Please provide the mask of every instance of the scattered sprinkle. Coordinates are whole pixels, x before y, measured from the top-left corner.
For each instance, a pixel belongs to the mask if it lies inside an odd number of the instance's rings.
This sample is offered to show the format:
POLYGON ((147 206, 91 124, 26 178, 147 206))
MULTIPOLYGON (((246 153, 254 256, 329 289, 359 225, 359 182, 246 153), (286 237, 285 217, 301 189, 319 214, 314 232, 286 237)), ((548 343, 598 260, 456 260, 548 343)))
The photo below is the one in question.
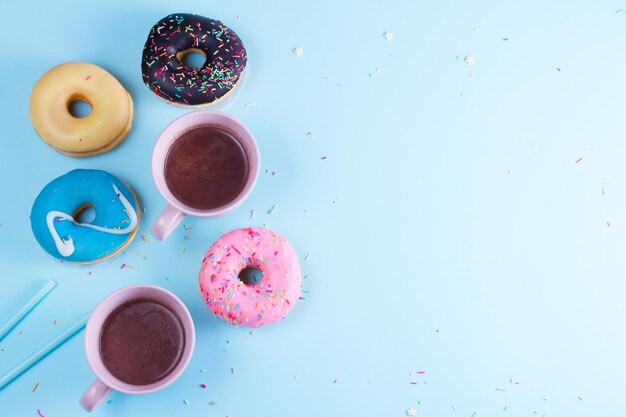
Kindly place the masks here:
POLYGON ((254 219, 255 215, 255 209, 251 209, 250 212, 250 218, 253 219, 254 219))
POLYGON ((406 408, 405 414, 410 417, 415 416, 417 411, 416 408, 412 407, 411 407, 407 409, 406 408))
POLYGON ((203 384, 200 385, 201 388, 206 389, 207 387, 207 385, 203 383, 203 384))
POLYGON ((602 185, 602 195, 605 196, 606 194, 606 187, 610 184, 607 182, 603 182, 602 185))
POLYGON ((189 240, 189 236, 187 235, 185 235, 184 238, 185 240, 189 240))
POLYGON ((557 71, 561 72, 561 70, 558 66, 556 69, 557 71))
POLYGON ((336 384, 338 380, 336 379, 334 379, 333 382, 333 384, 336 384))
POLYGON ((146 235, 142 235, 142 237, 141 237, 143 241, 147 241, 147 236, 146 235))
POLYGON ((507 389, 505 388, 496 388, 496 391, 507 391, 507 389))
POLYGON ((301 56, 303 53, 303 48, 299 47, 297 47, 293 49, 293 53, 297 56, 301 56))
POLYGON ((23 331, 19 331, 18 334, 18 335, 22 335, 23 333, 23 331))
POLYGON ((474 57, 470 55, 468 55, 464 57, 464 61, 467 65, 471 65, 474 64, 474 57))
POLYGON ((252 107, 256 106, 256 103, 254 102, 249 102, 245 104, 245 107, 252 107))
POLYGON ((306 261, 308 261, 309 257, 310 259, 310 254, 307 254, 304 259, 306 261))
POLYGON ((583 401, 583 398, 580 396, 576 397, 580 400, 578 401, 583 401))
POLYGON ((200 369, 199 371, 202 373, 206 373, 208 371, 205 369, 200 369))
POLYGON ((392 41, 394 37, 393 33, 387 31, 383 33, 383 35, 384 39, 388 41, 392 41))
POLYGON ((268 215, 272 215, 276 210, 278 206, 278 204, 274 204, 267 212, 268 215))
POLYGON ((46 417, 41 413, 40 409, 37 409, 37 412, 40 417, 46 417))
POLYGON ((31 392, 34 393, 37 388, 38 388, 39 384, 38 381, 33 388, 31 392))
POLYGON ((216 403, 217 402, 213 400, 212 399, 209 403, 210 406, 214 406, 216 403))
POLYGON ((478 412, 474 411, 471 416, 471 417, 475 417, 477 413, 478 412))
POLYGON ((510 39, 508 38, 502 38, 502 41, 507 41, 510 39))
POLYGON ((184 225, 184 230, 186 231, 194 229, 192 227, 185 224, 184 225))
POLYGON ((92 77, 93 76, 89 75, 84 79, 87 81, 89 81, 92 77))
POLYGON ((183 402, 186 406, 187 405, 190 403, 186 400, 183 400, 183 402))
POLYGON ((120 267, 120 269, 124 269, 126 266, 126 265, 124 262, 120 267))
POLYGON ((575 161, 576 164, 580 163, 583 159, 583 157, 581 157, 575 161))
POLYGON ((327 158, 327 156, 323 156, 322 158, 321 156, 321 160, 326 160, 327 158))
POLYGON ((181 251, 184 256, 185 253, 185 246, 184 248, 183 246, 181 251))
POLYGON ((410 384, 412 385, 416 385, 419 383, 415 381, 410 381, 410 384))
POLYGON ((615 14, 626 14, 626 10, 622 9, 619 9, 615 11, 615 14))
POLYGON ((311 139, 315 136, 314 135, 312 131, 308 131, 306 134, 307 137, 311 139))
POLYGON ((231 368, 231 374, 233 374, 234 376, 235 372, 235 368, 231 368))

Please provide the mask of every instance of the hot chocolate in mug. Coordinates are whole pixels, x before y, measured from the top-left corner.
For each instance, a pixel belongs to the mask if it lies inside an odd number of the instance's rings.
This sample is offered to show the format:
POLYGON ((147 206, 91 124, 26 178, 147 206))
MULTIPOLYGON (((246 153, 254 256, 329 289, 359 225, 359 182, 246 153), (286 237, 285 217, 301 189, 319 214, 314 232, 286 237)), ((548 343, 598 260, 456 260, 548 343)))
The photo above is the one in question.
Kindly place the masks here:
POLYGON ((191 315, 181 300, 170 292, 160 287, 149 285, 131 285, 113 292, 100 302, 91 315, 85 329, 84 344, 87 360, 97 379, 92 383, 80 399, 80 404, 86 411, 91 411, 105 400, 112 390, 130 394, 147 394, 164 388, 176 380, 182 373, 191 359, 195 343, 195 332, 191 315))
POLYGON ((152 156, 152 174, 156 187, 168 203, 152 226, 151 233, 157 240, 163 240, 175 229, 186 215, 205 217, 214 217, 229 213, 239 207, 250 193, 258 177, 260 166, 260 156, 257 144, 252 134, 240 121, 220 111, 202 110, 186 114, 176 119, 165 128, 155 144, 152 156))

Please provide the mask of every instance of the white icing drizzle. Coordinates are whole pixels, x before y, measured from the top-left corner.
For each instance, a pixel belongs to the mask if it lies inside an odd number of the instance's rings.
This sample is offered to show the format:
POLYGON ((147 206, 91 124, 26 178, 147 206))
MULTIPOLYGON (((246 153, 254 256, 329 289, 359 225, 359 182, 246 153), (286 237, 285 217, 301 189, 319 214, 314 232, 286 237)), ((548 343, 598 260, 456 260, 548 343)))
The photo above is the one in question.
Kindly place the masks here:
POLYGON ((129 218, 130 222, 125 228, 107 228, 100 226, 84 223, 79 223, 70 215, 66 213, 58 211, 50 211, 46 217, 46 223, 58 251, 61 256, 68 257, 74 253, 75 249, 73 242, 73 238, 70 236, 65 240, 60 237, 56 231, 54 224, 55 219, 59 218, 72 221, 75 225, 85 227, 112 234, 126 234, 130 233, 136 229, 138 222, 137 215, 132 206, 126 198, 120 191, 115 184, 112 184, 116 195, 118 196, 129 218))

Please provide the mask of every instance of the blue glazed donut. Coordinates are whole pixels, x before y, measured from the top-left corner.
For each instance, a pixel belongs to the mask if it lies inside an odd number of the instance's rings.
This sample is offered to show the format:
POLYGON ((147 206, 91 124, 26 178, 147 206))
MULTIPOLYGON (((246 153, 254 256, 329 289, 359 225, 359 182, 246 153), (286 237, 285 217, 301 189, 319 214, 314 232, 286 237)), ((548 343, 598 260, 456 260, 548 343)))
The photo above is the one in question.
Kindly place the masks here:
POLYGON ((93 263, 116 254, 131 242, 138 228, 139 218, 138 202, 131 188, 119 179, 105 171, 78 169, 70 172, 50 182, 36 198, 31 211, 31 226, 35 237, 43 249, 54 258, 75 263, 93 263), (79 223, 75 218, 85 207, 94 207, 95 219, 89 223, 79 223))

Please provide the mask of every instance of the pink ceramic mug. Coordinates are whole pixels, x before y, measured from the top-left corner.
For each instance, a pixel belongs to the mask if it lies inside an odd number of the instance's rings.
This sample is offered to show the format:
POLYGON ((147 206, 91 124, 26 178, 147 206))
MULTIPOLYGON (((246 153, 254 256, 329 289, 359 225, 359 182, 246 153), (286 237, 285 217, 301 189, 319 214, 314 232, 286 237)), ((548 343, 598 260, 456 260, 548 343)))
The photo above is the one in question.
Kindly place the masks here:
POLYGON ((202 217, 214 217, 229 213, 239 207, 252 190, 258 176, 260 167, 260 156, 257 144, 251 132, 240 122, 234 118, 222 112, 209 110, 202 110, 184 114, 173 121, 163 130, 154 147, 152 157, 152 175, 157 188, 168 203, 152 226, 151 233, 157 240, 163 240, 176 228, 187 214, 202 217), (248 161, 249 173, 246 183, 241 192, 234 200, 223 206, 208 210, 201 210, 192 208, 177 200, 167 186, 164 175, 166 158, 170 148, 182 133, 196 126, 212 124, 224 127, 234 132, 244 147, 248 161))
POLYGON ((170 292, 160 287, 149 285, 130 285, 122 288, 112 293, 100 302, 90 316, 85 330, 84 343, 87 360, 97 378, 89 387, 81 397, 80 404, 86 411, 91 411, 95 408, 114 390, 129 394, 147 394, 161 389, 171 384, 181 375, 191 358, 195 343, 195 332, 191 315, 181 300, 170 292), (102 327, 107 317, 118 307, 125 302, 141 298, 146 298, 154 300, 168 307, 180 320, 184 333, 185 343, 180 361, 174 370, 164 378, 154 383, 147 385, 132 385, 119 380, 104 366, 100 353, 100 336, 102 327))

